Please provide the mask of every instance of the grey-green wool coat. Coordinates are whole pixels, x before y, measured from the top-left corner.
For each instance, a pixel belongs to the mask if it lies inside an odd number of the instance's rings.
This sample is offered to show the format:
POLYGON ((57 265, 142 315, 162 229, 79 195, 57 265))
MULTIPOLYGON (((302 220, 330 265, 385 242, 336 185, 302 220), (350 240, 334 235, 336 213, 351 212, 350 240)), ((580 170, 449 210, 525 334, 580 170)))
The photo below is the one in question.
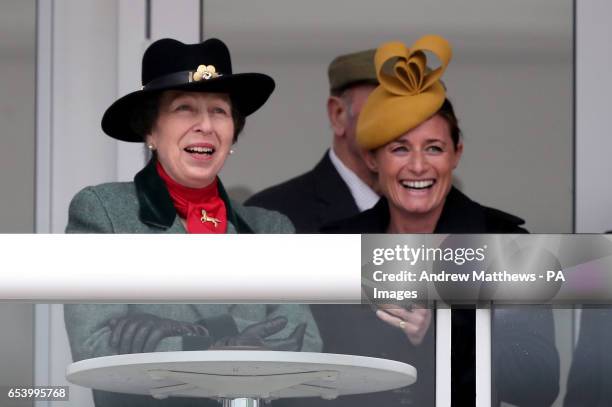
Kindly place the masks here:
MULTIPOLYGON (((318 352, 323 347, 316 324, 307 305, 291 304, 268 305, 262 304, 98 304, 68 304, 64 306, 65 322, 74 361, 118 353, 109 344, 111 330, 106 323, 112 318, 131 313, 146 313, 182 321, 193 322, 204 320, 215 321, 214 326, 217 331, 212 333, 218 338, 234 335, 250 324, 279 316, 285 316, 288 320, 287 326, 280 332, 269 338, 287 338, 300 323, 307 323, 302 350, 318 352)), ((75 195, 70 205, 69 218, 65 233, 186 233, 163 181, 158 175, 153 160, 136 175, 133 182, 104 184, 85 188, 75 195)), ((294 233, 293 226, 285 216, 275 212, 259 208, 242 206, 230 201, 219 181, 220 194, 226 205, 228 222, 227 233, 294 233)), ((202 401, 182 398, 170 398, 166 400, 155 400, 147 396, 136 396, 94 391, 94 399, 97 407, 140 406, 177 406, 208 405, 202 401)), ((157 351, 190 350, 181 337, 168 337, 159 343, 157 351)), ((226 270, 208 270, 203 269, 202 274, 205 279, 207 273, 222 273, 226 270)))

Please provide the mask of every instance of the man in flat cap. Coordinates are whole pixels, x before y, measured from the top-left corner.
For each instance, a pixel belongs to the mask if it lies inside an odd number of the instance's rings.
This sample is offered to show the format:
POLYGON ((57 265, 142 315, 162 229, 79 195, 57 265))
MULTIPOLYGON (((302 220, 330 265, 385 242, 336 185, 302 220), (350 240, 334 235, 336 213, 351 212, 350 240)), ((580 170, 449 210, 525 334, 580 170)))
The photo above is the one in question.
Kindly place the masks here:
POLYGON ((288 216, 294 224, 298 233, 317 233, 322 225, 351 216, 370 208, 378 201, 379 197, 375 190, 375 176, 367 167, 361 157, 355 138, 358 115, 369 94, 374 90, 378 83, 374 66, 374 49, 340 56, 334 59, 329 66, 328 71, 330 86, 330 95, 327 102, 327 112, 333 134, 332 146, 317 165, 310 171, 278 185, 271 187, 256 194, 246 201, 246 205, 257 206, 278 211, 288 216))

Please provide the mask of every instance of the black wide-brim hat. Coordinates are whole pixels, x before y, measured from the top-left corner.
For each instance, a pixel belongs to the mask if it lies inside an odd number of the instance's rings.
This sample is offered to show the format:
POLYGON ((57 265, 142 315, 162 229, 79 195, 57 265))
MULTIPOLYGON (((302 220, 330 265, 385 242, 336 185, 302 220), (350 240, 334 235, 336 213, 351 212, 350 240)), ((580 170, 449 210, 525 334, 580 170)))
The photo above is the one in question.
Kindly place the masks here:
POLYGON ((161 39, 151 44, 145 52, 142 61, 142 89, 128 94, 115 101, 104 113, 101 124, 104 132, 115 139, 132 142, 143 142, 143 137, 132 129, 131 123, 133 119, 134 109, 153 94, 166 90, 178 90, 229 94, 234 108, 246 117, 260 108, 268 99, 275 87, 274 79, 264 74, 256 73, 232 73, 231 59, 227 46, 219 39, 213 38, 197 44, 186 44, 173 39, 161 39))

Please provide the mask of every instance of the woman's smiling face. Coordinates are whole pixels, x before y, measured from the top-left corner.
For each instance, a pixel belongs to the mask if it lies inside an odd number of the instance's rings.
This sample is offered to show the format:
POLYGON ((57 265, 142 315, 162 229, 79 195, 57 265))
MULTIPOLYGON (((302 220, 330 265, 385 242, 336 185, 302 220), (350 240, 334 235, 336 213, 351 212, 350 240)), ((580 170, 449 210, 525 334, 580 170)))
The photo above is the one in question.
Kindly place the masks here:
POLYGON ((441 115, 435 115, 417 127, 379 148, 365 153, 366 162, 371 169, 378 173, 378 181, 382 193, 389 201, 391 216, 395 214, 409 218, 430 216, 439 217, 452 184, 452 174, 458 163, 462 154, 463 146, 461 142, 455 146, 451 137, 449 124, 441 115))
POLYGON ((227 94, 195 92, 165 91, 160 98, 157 118, 150 133, 146 138, 147 143, 155 149, 159 162, 174 181, 191 188, 202 188, 212 183, 223 166, 233 143, 234 129, 231 101, 227 94))

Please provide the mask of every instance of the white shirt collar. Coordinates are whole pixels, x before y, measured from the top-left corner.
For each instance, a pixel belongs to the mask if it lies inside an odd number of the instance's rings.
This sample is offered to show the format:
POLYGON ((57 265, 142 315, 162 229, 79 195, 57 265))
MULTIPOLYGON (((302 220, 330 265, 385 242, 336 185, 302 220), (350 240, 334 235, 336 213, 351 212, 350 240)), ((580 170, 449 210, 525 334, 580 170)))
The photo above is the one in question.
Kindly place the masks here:
POLYGON ((372 189, 341 161, 332 148, 329 149, 329 158, 343 180, 348 187, 354 199, 359 210, 364 211, 371 208, 378 202, 379 198, 378 194, 372 189))

